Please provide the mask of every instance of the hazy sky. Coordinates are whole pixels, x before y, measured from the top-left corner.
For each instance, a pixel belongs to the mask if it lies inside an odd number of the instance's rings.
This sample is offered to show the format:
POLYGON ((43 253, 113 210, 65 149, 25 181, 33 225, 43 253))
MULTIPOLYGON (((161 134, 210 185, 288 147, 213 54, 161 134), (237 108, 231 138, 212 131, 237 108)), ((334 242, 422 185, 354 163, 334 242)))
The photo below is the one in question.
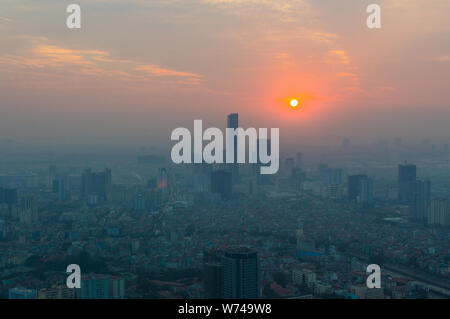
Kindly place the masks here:
POLYGON ((344 135, 356 140, 401 136, 405 139, 428 137, 445 140, 450 134, 450 1, 446 0, 201 0, 38 0, 1 0, 0 8, 0 139, 9 138, 19 141, 49 144, 135 144, 170 143, 170 132, 179 125, 192 128, 194 119, 203 119, 204 125, 225 127, 227 113, 239 112, 242 127, 279 127, 281 143, 337 143, 344 135), (77 2, 82 8, 82 29, 70 31, 66 26, 66 5, 77 2), (366 6, 373 2, 382 7, 382 28, 374 31, 366 27, 366 6), (301 99, 301 109, 291 110, 286 102, 294 96, 301 99))

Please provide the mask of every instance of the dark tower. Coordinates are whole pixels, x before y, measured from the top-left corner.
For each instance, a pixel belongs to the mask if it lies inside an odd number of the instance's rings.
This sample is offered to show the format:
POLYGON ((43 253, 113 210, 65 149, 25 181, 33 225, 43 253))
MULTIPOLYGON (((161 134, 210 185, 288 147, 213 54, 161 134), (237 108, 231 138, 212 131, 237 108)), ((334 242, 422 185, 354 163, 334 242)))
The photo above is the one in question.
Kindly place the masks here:
POLYGON ((406 204, 411 200, 410 195, 410 183, 416 180, 416 165, 408 164, 398 164, 398 198, 399 202, 406 204))
POLYGON ((259 269, 257 252, 244 247, 236 248, 225 250, 222 259, 222 297, 226 299, 254 299, 259 297, 259 269))

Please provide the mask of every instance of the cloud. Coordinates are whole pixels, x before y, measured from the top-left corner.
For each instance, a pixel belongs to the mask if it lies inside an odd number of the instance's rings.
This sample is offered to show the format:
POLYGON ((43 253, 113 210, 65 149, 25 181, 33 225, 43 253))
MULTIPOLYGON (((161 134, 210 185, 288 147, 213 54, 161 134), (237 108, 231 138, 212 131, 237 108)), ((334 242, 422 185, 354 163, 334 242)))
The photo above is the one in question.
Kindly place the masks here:
POLYGON ((109 54, 105 51, 91 50, 74 50, 60 47, 52 45, 39 45, 32 50, 35 56, 37 56, 44 65, 59 66, 72 65, 76 65, 93 66, 94 64, 93 59, 96 57, 106 56, 109 54))
POLYGON ((33 45, 29 51, 22 55, 0 55, 0 67, 5 68, 15 68, 26 69, 36 71, 42 70, 46 75, 60 73, 63 71, 64 75, 68 73, 81 76, 98 77, 111 77, 117 80, 126 80, 141 81, 145 82, 158 80, 161 83, 168 85, 199 85, 203 76, 199 74, 162 67, 156 64, 150 63, 144 63, 127 59, 118 59, 110 57, 110 52, 99 50, 72 49, 55 45, 45 44, 37 44, 32 41, 33 45))
POLYGON ((433 61, 442 62, 449 62, 450 60, 450 56, 439 56, 441 57, 437 57, 432 59, 433 61))
POLYGON ((350 59, 345 50, 332 50, 328 52, 329 57, 331 57, 330 61, 335 63, 347 65, 350 64, 350 59))
POLYGON ((308 21, 315 15, 311 5, 306 0, 201 0, 201 3, 216 7, 220 9, 222 13, 231 14, 241 17, 246 20, 251 19, 258 23, 265 20, 265 22, 272 21, 278 24, 291 23, 296 23, 300 20, 304 21, 308 21))
POLYGON ((354 73, 344 72, 340 72, 336 74, 336 76, 341 77, 357 77, 358 75, 354 73))
POLYGON ((12 19, 7 18, 2 16, 0 16, 0 21, 7 22, 12 22, 12 19))
POLYGON ((201 0, 204 2, 209 4, 220 5, 233 8, 254 7, 263 7, 278 11, 287 12, 292 11, 296 9, 309 7, 309 5, 306 1, 302 0, 201 0))
POLYGON ((145 65, 135 68, 135 70, 144 72, 150 76, 163 77, 175 77, 196 78, 201 78, 202 76, 198 74, 193 73, 174 70, 163 68, 157 65, 153 64, 148 64, 150 65, 145 65))

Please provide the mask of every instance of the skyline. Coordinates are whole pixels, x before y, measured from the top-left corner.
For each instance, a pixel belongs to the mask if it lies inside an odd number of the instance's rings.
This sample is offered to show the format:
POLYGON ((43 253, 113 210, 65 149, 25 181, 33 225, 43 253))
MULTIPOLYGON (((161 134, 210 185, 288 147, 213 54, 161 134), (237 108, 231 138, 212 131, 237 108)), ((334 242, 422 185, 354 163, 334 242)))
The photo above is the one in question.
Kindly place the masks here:
POLYGON ((67 2, 53 1, 7 1, 0 3, 0 40, 3 44, 0 53, 0 88, 2 115, 0 119, 0 137, 42 146, 85 145, 145 145, 170 143, 170 132, 177 127, 190 127, 194 119, 202 119, 207 126, 225 127, 224 118, 228 113, 240 113, 242 127, 280 127, 281 144, 334 145, 346 136, 354 141, 382 138, 422 139, 426 137, 445 142, 449 132, 448 126, 450 95, 448 90, 450 59, 450 22, 444 17, 450 6, 447 1, 435 1, 432 6, 426 1, 376 1, 382 8, 382 29, 370 30, 365 26, 366 6, 375 1, 341 1, 337 4, 330 1, 242 1, 236 0, 150 1, 78 1, 82 9, 82 29, 70 30, 65 27, 67 2), (300 108, 293 110, 287 105, 290 98, 300 98, 300 108))

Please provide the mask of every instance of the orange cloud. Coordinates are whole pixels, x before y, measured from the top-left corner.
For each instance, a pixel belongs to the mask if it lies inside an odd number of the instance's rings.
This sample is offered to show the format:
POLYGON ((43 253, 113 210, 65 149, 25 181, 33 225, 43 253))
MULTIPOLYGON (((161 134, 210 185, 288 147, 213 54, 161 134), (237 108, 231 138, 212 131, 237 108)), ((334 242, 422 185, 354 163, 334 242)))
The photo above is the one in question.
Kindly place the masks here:
POLYGON ((446 62, 450 61, 450 56, 440 56, 442 57, 438 57, 432 60, 436 61, 441 62, 446 62))
POLYGON ((63 69, 65 72, 82 76, 99 77, 111 77, 118 80, 148 81, 155 78, 160 78, 160 82, 164 84, 175 85, 198 85, 201 81, 203 75, 161 67, 155 64, 142 64, 136 61, 110 58, 109 52, 98 50, 76 50, 54 45, 40 44, 35 44, 29 53, 21 56, 17 55, 8 55, 0 56, 0 65, 7 68, 38 69, 45 69, 47 75, 55 74, 57 70, 63 69), (173 80, 178 77, 182 80, 173 80))
POLYGON ((344 65, 350 64, 350 59, 345 50, 332 50, 328 52, 328 53, 331 58, 333 62, 336 62, 340 64, 346 64, 344 65))
POLYGON ((357 77, 358 75, 354 73, 344 72, 340 72, 336 74, 336 76, 341 77, 357 77))
POLYGON ((151 64, 150 65, 146 65, 135 68, 135 70, 140 71, 142 71, 151 76, 162 77, 180 77, 197 78, 201 78, 202 76, 198 74, 168 69, 162 68, 157 65, 151 64))

